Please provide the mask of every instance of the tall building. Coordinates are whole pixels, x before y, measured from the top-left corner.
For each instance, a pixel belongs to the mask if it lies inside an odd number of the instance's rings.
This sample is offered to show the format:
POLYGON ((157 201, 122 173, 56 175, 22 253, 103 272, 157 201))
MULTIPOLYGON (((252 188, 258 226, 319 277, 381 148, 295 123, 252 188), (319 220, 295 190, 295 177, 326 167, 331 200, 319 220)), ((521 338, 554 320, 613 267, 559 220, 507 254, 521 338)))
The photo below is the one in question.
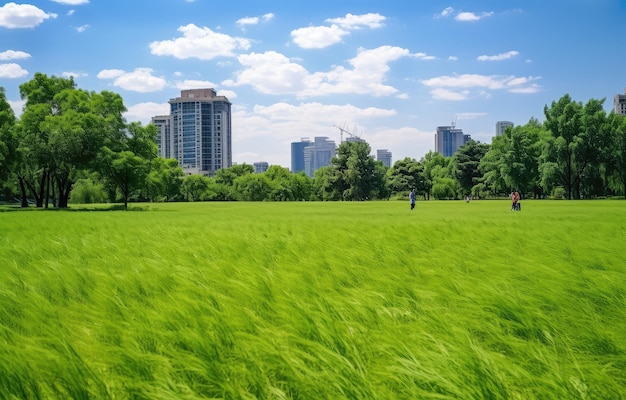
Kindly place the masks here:
POLYGON ((182 90, 180 97, 169 100, 170 108, 170 116, 156 116, 151 119, 160 132, 157 141, 160 156, 177 159, 186 174, 200 174, 212 177, 218 169, 232 167, 232 133, 231 104, 225 96, 217 96, 215 89, 200 89, 182 90))
POLYGON ((438 126, 435 136, 435 151, 446 157, 452 156, 457 150, 471 139, 471 135, 465 135, 462 130, 453 126, 438 126))
POLYGON ((254 173, 258 174, 261 173, 262 173, 268 170, 269 166, 268 162, 260 161, 262 162, 255 162, 253 165, 254 169, 254 173))
POLYGON ((174 140, 174 135, 171 134, 171 123, 172 119, 170 115, 165 115, 163 116, 156 116, 152 117, 152 122, 157 128, 158 133, 157 137, 158 155, 166 158, 174 158, 173 154, 174 140))
POLYGON ((496 136, 500 136, 503 135, 507 127, 514 127, 514 123, 509 121, 497 121, 496 124, 496 136))
POLYGON ((300 172, 305 170, 304 149, 312 143, 308 138, 302 138, 300 142, 291 142, 291 172, 294 173, 300 172))
POLYGON ((617 114, 626 115, 626 87, 624 90, 624 95, 618 94, 617 93, 614 97, 614 112, 617 114))
POLYGON ((381 161, 387 168, 390 168, 392 164, 392 153, 386 149, 378 149, 377 152, 377 161, 381 161))
POLYGON ((330 140, 326 137, 315 137, 313 142, 304 148, 304 154, 305 172, 309 177, 313 177, 316 170, 322 167, 329 165, 331 159, 335 154, 336 147, 335 142, 330 140))

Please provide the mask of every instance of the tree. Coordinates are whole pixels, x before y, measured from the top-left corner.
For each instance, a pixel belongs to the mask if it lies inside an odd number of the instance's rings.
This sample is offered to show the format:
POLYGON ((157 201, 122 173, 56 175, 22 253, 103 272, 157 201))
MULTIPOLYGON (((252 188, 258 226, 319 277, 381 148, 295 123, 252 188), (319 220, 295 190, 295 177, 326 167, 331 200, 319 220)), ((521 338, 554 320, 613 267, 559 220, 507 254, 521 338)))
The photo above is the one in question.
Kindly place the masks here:
POLYGON ((441 154, 437 152, 429 151, 420 161, 424 167, 423 176, 423 180, 424 190, 426 194, 427 199, 430 199, 432 188, 434 184, 436 177, 435 170, 442 168, 447 168, 451 157, 446 158, 441 154))
POLYGON ((607 149, 606 157, 608 170, 612 178, 611 182, 614 187, 621 191, 626 199, 626 117, 611 112, 608 117, 607 128, 611 134, 609 136, 611 141, 607 149))
POLYGON ((330 170, 327 175, 328 181, 332 188, 333 196, 343 200, 366 200, 386 197, 387 193, 385 172, 384 168, 377 167, 377 163, 382 164, 378 162, 370 155, 371 149, 367 143, 363 142, 343 142, 338 148, 333 158, 331 159, 330 170))
POLYGON ((139 190, 143 185, 146 179, 148 172, 148 165, 146 160, 129 151, 115 152, 105 147, 99 157, 99 163, 102 169, 105 173, 105 178, 115 185, 122 195, 124 208, 128 209, 128 200, 133 191, 139 190))
POLYGON ((430 189, 425 183, 424 168, 422 163, 408 157, 405 157, 404 159, 396 161, 392 167, 386 172, 387 176, 388 186, 392 194, 403 193, 405 194, 412 189, 416 189, 416 193, 423 193, 425 197, 430 189))
POLYGON ((215 176, 216 183, 224 184, 231 187, 234 183, 235 179, 241 176, 254 173, 254 168, 251 164, 242 164, 234 165, 229 168, 223 168, 216 171, 215 176))
POLYGON ((478 167, 481 160, 489 149, 489 145, 478 142, 479 141, 470 140, 457 151, 452 158, 450 166, 452 174, 463 192, 463 196, 471 194, 472 187, 480 182, 482 174, 478 167))
POLYGON ((184 194, 188 201, 197 201, 201 200, 203 196, 206 192, 209 187, 210 182, 209 178, 202 175, 198 175, 194 174, 185 177, 182 184, 181 191, 184 194))
POLYGON ((15 129, 16 119, 14 113, 7 100, 6 97, 4 88, 0 87, 0 181, 6 181, 13 168, 16 161, 16 153, 15 155, 17 144, 15 138, 15 129))
POLYGON ((269 198, 269 195, 272 189, 270 182, 263 174, 245 174, 234 180, 234 188, 237 198, 242 201, 263 201, 269 198))
POLYGON ((183 183, 184 173, 183 169, 178 165, 178 161, 175 159, 159 157, 155 157, 150 162, 150 166, 146 184, 146 193, 149 199, 155 200, 158 198, 164 198, 166 202, 174 200, 178 197, 181 192, 181 188, 183 183))

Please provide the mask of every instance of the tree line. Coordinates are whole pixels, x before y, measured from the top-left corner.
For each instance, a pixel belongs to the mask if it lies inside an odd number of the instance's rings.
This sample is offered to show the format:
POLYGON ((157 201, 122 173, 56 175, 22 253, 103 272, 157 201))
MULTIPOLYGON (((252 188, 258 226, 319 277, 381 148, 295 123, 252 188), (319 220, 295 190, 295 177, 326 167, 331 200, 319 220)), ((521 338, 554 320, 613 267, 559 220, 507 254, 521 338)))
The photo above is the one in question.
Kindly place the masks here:
POLYGON ((590 99, 586 104, 573 101, 568 94, 544 109, 545 123, 531 118, 527 124, 510 128, 490 144, 470 141, 449 158, 431 151, 419 160, 406 157, 388 168, 370 155, 371 149, 366 142, 345 142, 340 144, 329 165, 318 170, 312 178, 275 165, 263 173, 255 174, 252 165, 244 164, 218 170, 214 176, 185 175, 176 160, 159 157, 157 153, 157 130, 155 125, 124 121, 123 114, 126 110, 120 95, 109 91, 91 92, 77 88, 74 80, 36 73, 32 80, 20 85, 20 95, 25 104, 21 118, 16 118, 6 98, 4 89, 0 88, 0 188, 4 200, 18 199, 22 206, 67 208, 70 203, 121 202, 126 208, 129 201, 356 201, 405 197, 412 188, 426 199, 456 199, 470 196, 483 198, 505 196, 515 189, 526 197, 591 198, 601 196, 624 195, 626 191, 626 117, 603 110, 603 100, 590 99))

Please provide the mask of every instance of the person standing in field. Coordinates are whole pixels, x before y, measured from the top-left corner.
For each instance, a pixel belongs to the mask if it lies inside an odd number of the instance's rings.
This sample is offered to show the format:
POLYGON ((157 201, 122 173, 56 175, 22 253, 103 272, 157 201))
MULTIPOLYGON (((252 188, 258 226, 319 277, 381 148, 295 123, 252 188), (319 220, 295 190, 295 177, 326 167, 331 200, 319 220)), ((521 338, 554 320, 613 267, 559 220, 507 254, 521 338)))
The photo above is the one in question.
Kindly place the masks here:
POLYGON ((412 189, 409 195, 410 205, 410 209, 413 210, 415 206, 416 197, 415 190, 416 189, 412 189))

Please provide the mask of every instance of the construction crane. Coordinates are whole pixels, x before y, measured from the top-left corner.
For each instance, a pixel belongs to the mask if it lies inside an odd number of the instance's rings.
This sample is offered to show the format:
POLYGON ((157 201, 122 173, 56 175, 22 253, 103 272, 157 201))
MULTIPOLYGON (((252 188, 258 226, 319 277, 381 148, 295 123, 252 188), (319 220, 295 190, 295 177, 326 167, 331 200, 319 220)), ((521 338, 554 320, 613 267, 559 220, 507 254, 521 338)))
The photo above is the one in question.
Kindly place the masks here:
POLYGON ((341 131, 340 132, 340 143, 344 142, 343 141, 343 135, 344 133, 349 137, 360 139, 360 137, 344 128, 341 127, 337 125, 332 125, 341 131))
POLYGON ((456 125, 457 117, 459 117, 455 115, 453 121, 451 123, 451 128, 454 129, 455 129, 456 125))

